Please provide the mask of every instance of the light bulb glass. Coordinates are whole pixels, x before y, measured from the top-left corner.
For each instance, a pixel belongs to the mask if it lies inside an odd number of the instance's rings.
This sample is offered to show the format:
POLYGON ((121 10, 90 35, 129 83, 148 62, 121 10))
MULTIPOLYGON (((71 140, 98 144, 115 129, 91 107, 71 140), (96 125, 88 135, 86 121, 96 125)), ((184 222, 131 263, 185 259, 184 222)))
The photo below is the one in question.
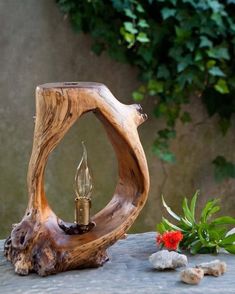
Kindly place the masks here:
POLYGON ((82 142, 83 148, 83 153, 82 158, 77 168, 76 174, 75 177, 74 188, 76 195, 77 198, 84 198, 91 199, 91 194, 93 186, 92 182, 92 178, 89 170, 87 158, 87 151, 84 142, 82 142))

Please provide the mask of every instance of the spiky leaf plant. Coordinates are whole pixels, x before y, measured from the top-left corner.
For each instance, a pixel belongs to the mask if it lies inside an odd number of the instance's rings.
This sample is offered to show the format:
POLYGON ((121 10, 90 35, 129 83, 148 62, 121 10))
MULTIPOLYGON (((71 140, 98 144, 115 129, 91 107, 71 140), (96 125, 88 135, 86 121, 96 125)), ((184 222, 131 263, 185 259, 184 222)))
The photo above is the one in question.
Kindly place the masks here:
POLYGON ((195 209, 199 191, 196 191, 190 203, 188 203, 188 199, 184 197, 182 205, 183 215, 179 217, 167 204, 162 196, 162 201, 163 205, 167 211, 175 221, 176 224, 171 223, 168 219, 162 217, 162 221, 157 226, 157 231, 162 234, 167 231, 181 231, 184 237, 180 244, 180 249, 188 249, 192 254, 201 253, 218 253, 219 249, 223 248, 230 253, 235 254, 235 233, 228 235, 229 225, 235 225, 235 218, 228 216, 223 216, 214 218, 214 214, 220 211, 219 200, 215 199, 208 201, 202 210, 198 221, 195 216, 195 209))

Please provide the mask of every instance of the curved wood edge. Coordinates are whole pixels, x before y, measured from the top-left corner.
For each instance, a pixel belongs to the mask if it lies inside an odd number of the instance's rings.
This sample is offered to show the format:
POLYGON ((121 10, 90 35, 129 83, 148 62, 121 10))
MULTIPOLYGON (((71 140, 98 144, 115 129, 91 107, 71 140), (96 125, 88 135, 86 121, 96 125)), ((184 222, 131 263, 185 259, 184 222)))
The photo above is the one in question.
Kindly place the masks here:
POLYGON ((27 274, 33 270, 42 276, 70 269, 102 265, 107 259, 106 249, 123 236, 133 223, 144 205, 147 198, 149 187, 149 176, 147 164, 144 152, 138 136, 137 127, 146 120, 146 115, 142 113, 140 105, 125 105, 119 102, 104 85, 95 83, 59 83, 55 84, 47 84, 37 87, 36 94, 36 117, 33 148, 28 171, 28 184, 29 202, 25 215, 20 223, 12 230, 11 237, 6 241, 5 252, 8 259, 14 264, 16 273, 27 274), (79 117, 89 111, 93 111, 103 124, 116 153, 119 169, 119 177, 114 196, 105 208, 95 215, 92 220, 96 223, 96 227, 91 231, 82 235, 67 235, 58 225, 58 218, 48 204, 44 190, 44 173, 49 154, 59 143, 69 129, 79 117))

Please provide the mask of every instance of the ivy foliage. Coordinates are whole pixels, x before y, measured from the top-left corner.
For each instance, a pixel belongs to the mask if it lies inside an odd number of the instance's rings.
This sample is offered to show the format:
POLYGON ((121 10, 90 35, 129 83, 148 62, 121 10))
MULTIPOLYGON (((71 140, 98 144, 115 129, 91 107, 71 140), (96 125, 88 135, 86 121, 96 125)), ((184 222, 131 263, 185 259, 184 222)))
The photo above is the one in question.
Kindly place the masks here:
POLYGON ((214 171, 214 175, 217 182, 220 182, 228 178, 235 178, 235 164, 231 162, 226 160, 223 156, 217 156, 212 162, 215 168, 214 171))
POLYGON ((75 30, 81 32, 89 33, 93 40, 92 50, 99 55, 105 50, 114 59, 134 65, 139 68, 139 77, 143 84, 133 93, 134 100, 139 101, 150 96, 155 102, 154 114, 158 118, 164 118, 166 123, 165 128, 159 131, 153 146, 154 153, 162 160, 166 162, 175 162, 175 156, 170 150, 170 141, 176 137, 175 127, 178 120, 187 123, 191 122, 191 114, 183 110, 182 105, 189 103, 190 97, 196 94, 203 102, 210 116, 217 114, 220 118, 219 126, 223 135, 225 135, 230 125, 230 121, 235 109, 235 0, 118 0, 56 0, 63 12, 68 15, 75 30))

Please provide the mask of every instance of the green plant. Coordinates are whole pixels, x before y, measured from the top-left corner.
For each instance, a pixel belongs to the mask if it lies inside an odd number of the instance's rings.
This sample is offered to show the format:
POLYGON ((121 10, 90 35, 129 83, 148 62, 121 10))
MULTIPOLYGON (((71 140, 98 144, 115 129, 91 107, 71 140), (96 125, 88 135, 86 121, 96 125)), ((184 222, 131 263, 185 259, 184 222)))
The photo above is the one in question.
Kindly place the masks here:
POLYGON ((181 231, 184 237, 180 244, 180 248, 190 250, 191 254, 202 253, 217 253, 220 248, 224 248, 229 252, 235 254, 235 233, 227 236, 227 226, 235 223, 235 218, 227 216, 222 216, 217 218, 213 218, 213 215, 220 210, 219 202, 218 199, 214 199, 207 202, 201 212, 199 220, 196 221, 195 214, 196 203, 199 191, 194 194, 189 206, 187 198, 184 198, 182 205, 183 212, 183 216, 179 216, 171 210, 171 208, 167 205, 162 196, 162 201, 163 205, 169 214, 177 221, 177 225, 170 222, 170 221, 163 217, 161 223, 157 225, 157 231, 161 234, 167 231, 181 231))
MULTIPOLYGON (((114 59, 137 66, 139 70, 139 77, 143 84, 133 93, 133 100, 140 101, 147 96, 154 100, 154 113, 156 117, 165 119, 165 127, 157 133, 153 146, 153 152, 162 160, 166 162, 176 162, 175 154, 170 150, 170 141, 176 137, 175 127, 178 120, 184 123, 191 123, 190 113, 184 110, 182 106, 188 103, 193 95, 197 95, 203 102, 210 116, 216 115, 220 117, 219 125, 223 135, 225 135, 230 125, 231 118, 235 111, 235 0, 229 0, 138 0, 86 0, 82 1, 76 0, 57 0, 58 4, 63 12, 69 16, 74 29, 78 32, 82 31, 91 35, 93 40, 92 50, 99 55, 105 50, 114 59)), ((229 172, 226 177, 231 177, 229 172)))

